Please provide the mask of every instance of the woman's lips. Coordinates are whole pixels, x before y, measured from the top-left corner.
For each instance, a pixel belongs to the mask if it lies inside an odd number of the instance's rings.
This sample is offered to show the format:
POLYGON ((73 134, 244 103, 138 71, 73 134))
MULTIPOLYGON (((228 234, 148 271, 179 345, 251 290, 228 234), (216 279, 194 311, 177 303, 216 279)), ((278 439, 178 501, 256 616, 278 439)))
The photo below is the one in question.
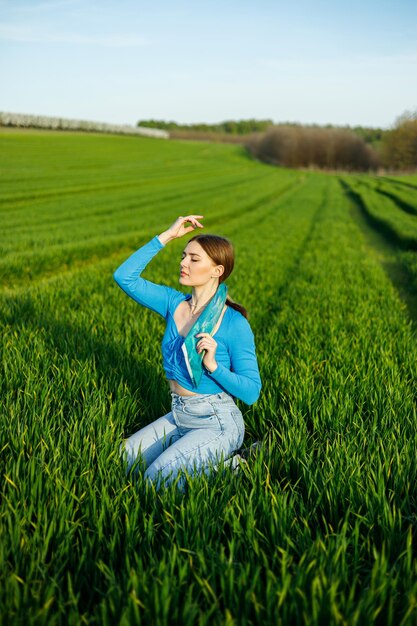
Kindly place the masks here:
POLYGON ((188 276, 188 274, 185 274, 187 273, 181 271, 180 274, 180 276, 188 276))

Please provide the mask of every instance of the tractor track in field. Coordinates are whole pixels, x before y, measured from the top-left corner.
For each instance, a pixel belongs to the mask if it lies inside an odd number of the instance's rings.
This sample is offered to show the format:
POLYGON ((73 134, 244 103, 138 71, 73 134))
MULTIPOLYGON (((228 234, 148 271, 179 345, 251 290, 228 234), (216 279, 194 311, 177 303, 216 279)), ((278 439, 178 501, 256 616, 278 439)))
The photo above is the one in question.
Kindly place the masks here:
MULTIPOLYGON (((77 273, 88 267, 95 268, 97 264, 112 259, 120 259, 121 252, 125 251, 126 255, 132 254, 132 248, 139 247, 155 234, 155 228, 137 231, 137 235, 130 230, 128 234, 130 245, 126 243, 126 233, 121 233, 114 237, 108 237, 95 244, 81 248, 78 244, 72 243, 50 247, 52 253, 54 248, 61 253, 66 249, 69 254, 74 253, 72 258, 64 257, 56 269, 51 269, 32 275, 19 276, 19 267, 10 273, 11 280, 3 279, 5 283, 0 288, 2 292, 11 294, 28 289, 28 285, 32 286, 47 285, 57 278, 77 273), (80 256, 86 254, 86 248, 90 248, 86 259, 80 258, 80 256), (115 247, 120 242, 124 247, 115 251, 115 247), (79 249, 79 256, 76 255, 77 249, 79 249), (106 252, 107 247, 111 248, 106 252)), ((275 206, 267 206, 286 195, 299 189, 303 184, 298 177, 286 185, 250 203, 243 208, 233 210, 229 212, 222 211, 211 216, 214 223, 227 220, 228 227, 235 220, 242 222, 242 218, 247 217, 258 224, 263 221, 263 215, 259 212, 264 206, 266 219, 271 212, 275 210, 275 206), (252 212, 257 214, 252 216, 252 212)), ((33 261, 43 253, 36 251, 18 255, 19 260, 26 255, 28 265, 33 265, 33 261)), ((6 257, 0 264, 0 270, 2 264, 7 268, 10 263, 6 257)))
MULTIPOLYGON (((417 207, 396 195, 396 194, 380 187, 380 185, 375 186, 371 186, 368 181, 365 183, 361 180, 361 184, 365 184, 366 186, 369 190, 377 192, 377 193, 386 197, 395 203, 397 207, 404 212, 412 216, 417 216, 417 207)), ((416 190, 416 198, 417 196, 417 188, 416 190)))
MULTIPOLYGON (((386 222, 384 218, 373 215, 368 211, 366 204, 359 193, 348 183, 344 179, 338 178, 344 192, 350 199, 360 210, 362 215, 369 225, 371 227, 376 230, 385 238, 387 242, 400 248, 403 250, 417 250, 417 240, 410 238, 405 239, 393 230, 391 226, 386 222)), ((372 191, 377 191, 372 189, 372 191)))
POLYGON ((413 206, 413 205, 408 203, 397 196, 395 194, 383 189, 377 188, 376 191, 380 194, 385 196, 392 200, 401 210, 408 214, 413 216, 417 216, 417 207, 413 206))
POLYGON ((328 200, 329 192, 326 186, 322 191, 322 197, 311 217, 310 224, 304 238, 299 242, 298 249, 294 252, 292 262, 286 269, 284 280, 277 285, 277 289, 273 296, 267 304, 265 313, 260 319, 258 323, 258 338, 260 345, 265 338, 269 333, 271 328, 274 327, 274 322, 279 316, 286 303, 285 295, 288 293, 292 282, 299 274, 305 255, 317 228, 318 221, 317 218, 328 200))
MULTIPOLYGON (((199 194, 214 190, 221 190, 235 187, 235 186, 244 184, 268 177, 270 175, 256 176, 242 180, 239 176, 220 185, 217 179, 209 182, 213 183, 205 186, 201 185, 201 174, 200 177, 200 183, 196 182, 195 189, 192 187, 185 193, 169 191, 165 196, 158 196, 158 201, 167 202, 194 194, 199 194)), ((146 186, 146 180, 142 183, 137 181, 135 183, 129 184, 122 183, 115 185, 110 185, 108 188, 101 186, 97 188, 77 190, 64 190, 59 193, 47 196, 49 199, 55 197, 64 200, 70 196, 82 194, 90 195, 119 189, 136 188, 140 191, 142 186, 146 186)), ((37 196, 25 201, 26 205, 18 207, 14 206, 9 208, 3 203, 3 212, 8 212, 9 214, 12 207, 13 213, 17 213, 26 209, 28 203, 31 207, 39 201, 43 202, 45 198, 37 196)), ((69 216, 66 220, 70 220, 74 218, 74 213, 69 216)), ((145 198, 142 203, 148 203, 150 198, 145 198)), ((57 220, 54 217, 53 222, 63 222, 64 220, 57 220)), ((11 227, 21 227, 18 222, 11 227)), ((81 214, 86 210, 83 206, 81 214)), ((107 212, 114 212, 114 208, 107 212)), ((97 211, 98 216, 103 213, 97 211)), ((134 206, 138 206, 137 202, 134 206)), ((47 224, 47 221, 42 222, 47 224)))
MULTIPOLYGON (((241 208, 240 216, 249 211, 254 210, 266 202, 276 199, 291 189, 299 186, 301 177, 297 177, 288 183, 276 188, 271 192, 258 198, 253 202, 241 208)), ((143 219, 147 213, 152 213, 155 207, 149 206, 149 202, 147 199, 142 202, 137 202, 130 207, 124 204, 123 211, 132 208, 138 209, 144 206, 149 207, 146 213, 142 213, 140 217, 143 219)), ((113 216, 121 211, 113 208, 105 211, 98 212, 90 212, 87 219, 89 219, 93 216, 100 220, 104 215, 113 216)), ((189 197, 190 193, 179 194, 163 198, 158 198, 158 202, 167 203, 168 200, 179 202, 183 198, 189 197)), ((210 216, 211 219, 215 219, 220 215, 233 218, 236 213, 236 209, 229 211, 213 212, 210 216)), ((41 226, 43 228, 45 224, 52 223, 56 224, 60 226, 64 223, 69 223, 73 222, 76 216, 72 216, 67 219, 55 221, 53 219, 43 222, 41 226)), ((125 235, 125 232, 133 233, 130 227, 126 231, 122 231, 115 236, 117 238, 125 235)), ((61 247, 75 245, 70 241, 59 245, 61 247)), ((94 236, 85 238, 84 237, 83 242, 89 242, 94 236)), ((38 251, 34 249, 26 254, 34 254, 38 251)), ((206 193, 208 189, 204 188, 200 193, 206 193)), ((10 255, 14 254, 15 250, 12 250, 10 255)), ((142 234, 144 230, 136 232, 142 234)), ((19 228, 17 224, 14 228, 19 228)), ((253 181, 244 181, 248 183, 253 181)), ((7 252, 3 258, 6 258, 7 252)), ((222 188, 215 187, 221 190, 222 188)))
POLYGON ((344 180, 338 179, 342 189, 350 204, 352 218, 358 226, 364 237, 365 242, 370 252, 379 262, 407 308, 409 316, 413 323, 417 326, 417 294, 410 281, 410 276, 399 255, 404 249, 403 243, 386 224, 382 222, 382 230, 380 221, 369 215, 363 200, 344 180))
MULTIPOLYGON (((49 224, 56 226, 61 226, 65 224, 72 224, 77 217, 81 216, 83 218, 76 223, 87 223, 93 219, 101 220, 108 217, 128 215, 132 211, 138 211, 142 208, 141 219, 148 213, 153 213, 155 209, 154 205, 157 201, 159 207, 162 203, 165 207, 170 204, 175 204, 182 201, 187 202, 191 200, 194 204, 197 197, 203 196, 212 191, 221 192, 224 190, 239 186, 240 190, 244 184, 253 184, 253 180, 262 182, 263 178, 269 178, 269 176, 264 176, 242 181, 238 179, 230 184, 222 186, 215 185, 208 187, 200 187, 197 191, 191 190, 181 193, 170 193, 165 196, 155 196, 142 198, 138 200, 120 203, 120 208, 114 207, 103 209, 93 210, 89 210, 87 216, 85 207, 71 214, 60 219, 51 218, 42 221, 39 225, 27 226, 31 234, 35 230, 42 230, 49 224)), ((3 228, 3 232, 12 232, 18 229, 21 234, 21 223, 15 222, 14 224, 3 228)))
POLYGON ((411 183, 401 180, 394 179, 389 177, 381 177, 382 179, 390 184, 392 184, 404 186, 413 190, 417 192, 417 181, 415 184, 411 183))

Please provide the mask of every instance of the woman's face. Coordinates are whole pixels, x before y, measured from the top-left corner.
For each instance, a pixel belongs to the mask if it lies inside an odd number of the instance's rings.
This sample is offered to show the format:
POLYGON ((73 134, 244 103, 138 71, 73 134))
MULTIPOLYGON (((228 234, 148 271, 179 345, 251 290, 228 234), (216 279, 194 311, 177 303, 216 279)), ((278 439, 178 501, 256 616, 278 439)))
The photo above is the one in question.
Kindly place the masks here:
POLYGON ((182 254, 180 266, 180 276, 179 280, 180 284, 190 286, 200 286, 216 279, 223 273, 224 269, 222 265, 216 265, 203 249, 198 242, 193 241, 188 243, 182 254))

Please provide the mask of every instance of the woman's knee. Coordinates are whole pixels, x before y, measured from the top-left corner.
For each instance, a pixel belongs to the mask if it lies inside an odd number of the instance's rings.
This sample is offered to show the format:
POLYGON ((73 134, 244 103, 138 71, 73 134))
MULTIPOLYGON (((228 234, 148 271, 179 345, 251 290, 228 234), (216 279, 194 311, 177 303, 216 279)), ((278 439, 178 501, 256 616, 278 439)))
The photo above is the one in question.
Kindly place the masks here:
POLYGON ((153 484, 158 491, 162 487, 169 487, 178 477, 177 486, 180 490, 184 490, 185 480, 184 468, 174 466, 171 464, 165 467, 161 467, 158 463, 154 463, 145 470, 143 478, 153 484))
POLYGON ((128 439, 124 439, 119 448, 119 455, 122 462, 126 470, 126 474, 128 474, 133 470, 134 475, 139 471, 143 471, 146 466, 145 460, 141 453, 140 446, 137 450, 128 445, 128 439))
POLYGON ((129 464, 133 464, 138 457, 142 456, 145 466, 149 466, 164 450, 170 446, 181 437, 178 429, 172 418, 172 414, 168 414, 149 424, 124 440, 120 447, 120 453, 127 458, 129 464))

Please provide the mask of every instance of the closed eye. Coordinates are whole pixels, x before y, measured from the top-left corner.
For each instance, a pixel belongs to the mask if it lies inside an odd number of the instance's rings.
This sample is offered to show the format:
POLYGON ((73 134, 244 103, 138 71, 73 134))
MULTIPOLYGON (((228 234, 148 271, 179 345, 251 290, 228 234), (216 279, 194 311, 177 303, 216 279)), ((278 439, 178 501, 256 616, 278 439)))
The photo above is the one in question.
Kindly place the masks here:
MULTIPOLYGON (((191 261, 196 261, 200 260, 199 255, 191 255, 191 261), (194 258, 196 256, 199 258, 194 258)), ((183 253, 181 257, 181 260, 183 260, 187 255, 183 253)))

